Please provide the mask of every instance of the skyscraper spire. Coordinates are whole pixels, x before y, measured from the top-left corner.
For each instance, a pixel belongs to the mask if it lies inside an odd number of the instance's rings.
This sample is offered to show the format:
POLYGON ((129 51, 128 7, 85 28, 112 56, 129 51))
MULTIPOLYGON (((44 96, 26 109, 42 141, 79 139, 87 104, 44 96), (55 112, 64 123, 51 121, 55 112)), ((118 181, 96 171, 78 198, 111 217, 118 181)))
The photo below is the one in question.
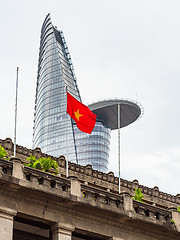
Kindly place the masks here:
MULTIPOLYGON (((55 156, 65 155, 66 127, 66 85, 68 90, 76 99, 81 100, 69 52, 62 31, 57 30, 57 28, 52 25, 50 14, 48 14, 45 19, 41 31, 39 57, 35 104, 34 124, 33 143, 33 147, 39 146, 42 150, 42 151, 55 156)), ((69 157, 71 161, 76 161, 76 151, 74 141, 74 133, 71 120, 69 117, 67 122, 68 126, 68 141, 69 157)))

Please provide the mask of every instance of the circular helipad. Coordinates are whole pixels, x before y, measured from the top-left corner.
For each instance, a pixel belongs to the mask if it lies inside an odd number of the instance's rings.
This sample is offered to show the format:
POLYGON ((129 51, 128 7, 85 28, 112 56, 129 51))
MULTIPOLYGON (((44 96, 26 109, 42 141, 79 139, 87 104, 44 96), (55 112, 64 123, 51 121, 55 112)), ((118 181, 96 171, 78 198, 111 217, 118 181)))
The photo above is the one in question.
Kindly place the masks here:
POLYGON ((112 130, 118 129, 118 105, 120 105, 120 127, 122 128, 132 123, 136 120, 142 116, 142 109, 141 105, 136 102, 134 102, 129 100, 117 99, 110 100, 112 99, 108 100, 104 100, 93 103, 88 105, 91 111, 97 115, 97 119, 100 119, 112 130))

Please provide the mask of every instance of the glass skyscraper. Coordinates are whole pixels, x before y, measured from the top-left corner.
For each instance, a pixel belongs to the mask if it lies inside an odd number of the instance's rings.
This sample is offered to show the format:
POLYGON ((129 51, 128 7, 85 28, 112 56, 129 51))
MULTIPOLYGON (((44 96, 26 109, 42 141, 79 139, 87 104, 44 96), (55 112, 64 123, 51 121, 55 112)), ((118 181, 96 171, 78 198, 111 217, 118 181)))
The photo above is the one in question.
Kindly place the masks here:
MULTIPOLYGON (((33 139, 33 148, 40 147, 42 151, 50 155, 58 157, 63 154, 70 161, 83 165, 91 164, 93 168, 101 171, 106 172, 108 168, 108 163, 110 140, 110 135, 111 129, 115 129, 118 127, 112 128, 109 109, 113 111, 112 103, 109 99, 108 104, 109 108, 103 102, 90 106, 97 116, 96 124, 91 134, 87 134, 82 132, 77 128, 75 123, 66 112, 66 103, 67 99, 66 92, 66 86, 70 94, 74 96, 77 100, 81 101, 80 93, 77 84, 71 59, 65 39, 62 32, 52 25, 50 14, 48 14, 45 19, 41 31, 38 68, 36 92, 34 120, 33 139)), ((131 122, 136 120, 139 117, 141 110, 138 105, 134 105, 133 110, 135 114, 131 122)), ((113 102, 113 106, 117 107, 117 102, 113 102)))
POLYGON ((43 152, 55 156, 66 155, 66 147, 68 150, 68 156, 69 160, 74 161, 76 160, 76 151, 74 141, 74 130, 71 119, 66 117, 66 86, 68 87, 68 91, 76 98, 80 101, 80 96, 70 56, 62 31, 58 31, 52 24, 50 15, 48 14, 42 26, 41 32, 39 56, 38 70, 36 92, 35 107, 34 126, 33 147, 39 146, 43 152), (66 145, 66 137, 68 140, 68 149, 66 145))

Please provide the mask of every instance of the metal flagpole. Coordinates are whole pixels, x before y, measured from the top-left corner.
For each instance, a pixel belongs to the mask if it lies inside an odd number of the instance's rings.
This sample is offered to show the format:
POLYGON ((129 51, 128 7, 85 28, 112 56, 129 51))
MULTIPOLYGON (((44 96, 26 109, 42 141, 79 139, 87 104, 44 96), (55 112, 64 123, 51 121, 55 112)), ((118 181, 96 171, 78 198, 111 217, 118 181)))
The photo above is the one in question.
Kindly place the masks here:
POLYGON ((18 88, 18 73, 19 67, 17 67, 17 71, 16 84, 16 90, 15 105, 15 122, 14 137, 14 158, 16 155, 16 132, 17 118, 17 102, 18 88))
POLYGON ((120 122, 121 118, 121 114, 120 110, 121 112, 120 104, 118 104, 118 160, 119 174, 119 194, 121 189, 120 184, 120 131, 121 123, 120 122))
MULTIPOLYGON (((68 177, 68 125, 67 127, 68 121, 68 114, 66 111, 66 177, 68 177)), ((67 85, 66 87, 66 99, 67 97, 67 85)), ((66 107, 67 110, 67 105, 66 107)), ((67 104, 67 100, 66 103, 67 104)))

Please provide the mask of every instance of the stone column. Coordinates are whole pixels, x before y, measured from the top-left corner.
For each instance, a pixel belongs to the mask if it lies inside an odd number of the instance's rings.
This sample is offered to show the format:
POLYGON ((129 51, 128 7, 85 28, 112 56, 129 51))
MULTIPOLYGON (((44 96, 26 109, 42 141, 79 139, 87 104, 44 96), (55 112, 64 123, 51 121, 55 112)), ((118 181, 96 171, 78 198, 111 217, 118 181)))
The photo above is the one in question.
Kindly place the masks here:
POLYGON ((123 206, 124 210, 132 212, 134 212, 133 201, 133 200, 130 195, 130 194, 126 192, 122 192, 121 195, 122 195, 124 199, 123 206))
POLYGON ((63 224, 58 222, 58 224, 57 222, 54 226, 53 225, 51 229, 52 231, 52 240, 71 240, 72 238, 72 233, 74 229, 74 227, 73 226, 69 224, 64 224, 63 222, 63 224))
POLYGON ((73 176, 69 176, 69 178, 71 181, 71 194, 78 197, 82 197, 81 187, 81 183, 79 182, 77 177, 73 176))
POLYGON ((12 177, 15 177, 19 179, 23 179, 23 168, 24 166, 19 158, 12 158, 9 160, 13 162, 13 166, 12 177))
POLYGON ((174 220, 175 224, 177 230, 180 231, 180 213, 178 212, 176 207, 171 207, 167 209, 170 210, 172 213, 172 220, 174 220))
POLYGON ((2 207, 0 207, 0 239, 3 240, 12 240, 13 238, 13 218, 17 213, 16 211, 8 208, 2 207))
POLYGON ((112 240, 124 240, 124 238, 114 237, 113 236, 112 240))

